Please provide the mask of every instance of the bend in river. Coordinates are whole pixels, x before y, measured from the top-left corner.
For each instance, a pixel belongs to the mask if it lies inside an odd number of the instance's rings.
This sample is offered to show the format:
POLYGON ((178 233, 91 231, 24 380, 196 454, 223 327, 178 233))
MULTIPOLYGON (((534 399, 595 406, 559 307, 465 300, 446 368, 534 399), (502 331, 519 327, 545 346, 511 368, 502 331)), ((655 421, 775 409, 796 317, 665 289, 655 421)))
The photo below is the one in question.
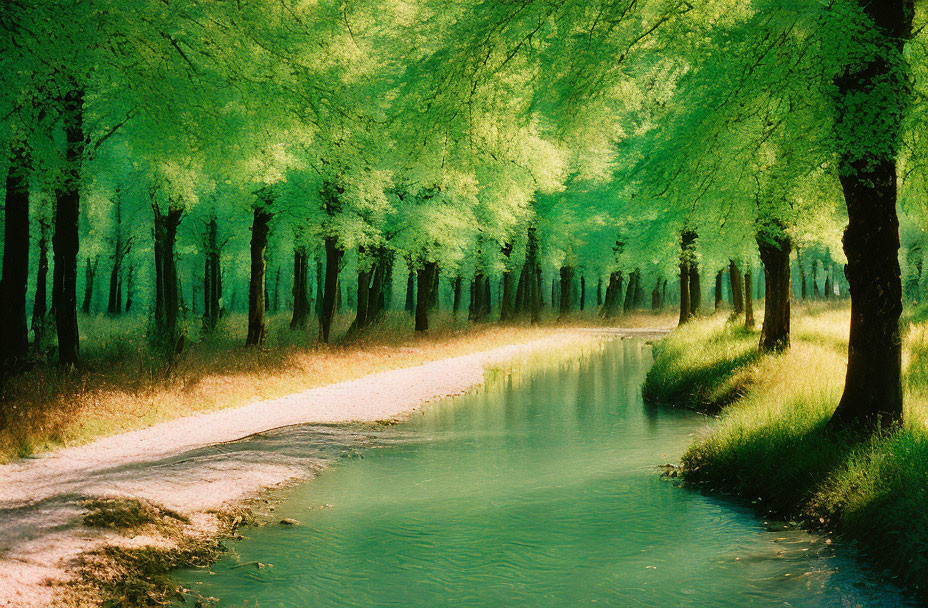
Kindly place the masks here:
POLYGON ((406 440, 365 452, 363 459, 344 460, 313 481, 286 491, 275 516, 299 520, 303 526, 252 528, 210 572, 195 570, 180 573, 181 583, 205 596, 221 597, 220 606, 269 608, 355 606, 624 606, 907 606, 915 603, 861 566, 848 546, 797 530, 768 530, 748 507, 680 488, 659 478, 656 465, 677 459, 705 424, 704 417, 687 411, 651 408, 641 403, 640 386, 651 360, 650 348, 638 339, 609 342, 600 353, 553 368, 497 379, 486 391, 432 405, 397 430, 406 440), (259 569, 248 563, 272 564, 259 569))

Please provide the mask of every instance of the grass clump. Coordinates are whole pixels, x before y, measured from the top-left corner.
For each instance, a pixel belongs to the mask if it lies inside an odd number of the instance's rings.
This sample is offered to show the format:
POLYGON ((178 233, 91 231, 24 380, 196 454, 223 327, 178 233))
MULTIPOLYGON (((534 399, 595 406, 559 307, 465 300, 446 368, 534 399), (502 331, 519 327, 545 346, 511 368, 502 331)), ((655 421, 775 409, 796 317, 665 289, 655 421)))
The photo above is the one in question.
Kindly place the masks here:
MULTIPOLYGON (((801 522, 804 526, 837 532, 859 543, 875 563, 889 570, 896 580, 928 598, 928 485, 928 427, 925 423, 928 410, 928 329, 920 325, 908 329, 904 345, 906 366, 906 425, 865 440, 824 430, 840 398, 846 369, 846 341, 849 313, 845 310, 817 307, 797 311, 790 349, 781 355, 760 358, 748 369, 734 367, 732 374, 749 373, 746 392, 725 410, 718 424, 683 456, 683 475, 687 484, 748 498, 766 512, 801 522)), ((740 339, 730 336, 732 354, 738 352, 740 339)))
POLYGON ((750 377, 742 371, 755 363, 760 359, 757 349, 758 336, 742 326, 729 323, 721 314, 710 318, 685 325, 654 346, 655 360, 647 375, 643 388, 644 399, 649 402, 681 406, 708 412, 713 412, 737 399, 745 392, 750 377))
POLYGON ((88 500, 83 504, 88 510, 83 519, 84 526, 109 529, 130 529, 150 524, 161 525, 167 517, 176 522, 189 523, 189 519, 185 516, 167 508, 156 506, 144 500, 125 498, 104 498, 88 500))

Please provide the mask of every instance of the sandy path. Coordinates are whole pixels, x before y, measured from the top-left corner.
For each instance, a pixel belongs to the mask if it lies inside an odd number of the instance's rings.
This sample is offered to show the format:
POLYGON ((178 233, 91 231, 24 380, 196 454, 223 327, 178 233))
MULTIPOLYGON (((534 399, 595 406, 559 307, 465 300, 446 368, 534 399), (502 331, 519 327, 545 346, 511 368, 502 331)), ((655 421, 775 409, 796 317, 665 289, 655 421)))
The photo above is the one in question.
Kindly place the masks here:
POLYGON ((483 383, 485 368, 521 358, 533 351, 555 351, 606 335, 655 335, 655 330, 595 330, 569 329, 543 339, 376 374, 238 408, 191 416, 103 439, 87 445, 59 450, 37 458, 0 466, 0 606, 35 607, 52 605, 56 585, 72 576, 74 563, 82 552, 114 542, 127 543, 132 539, 81 526, 82 501, 97 496, 127 496, 147 499, 193 517, 256 494, 259 490, 300 478, 308 478, 345 449, 366 444, 384 431, 359 427, 317 426, 323 424, 380 421, 403 418, 428 402, 468 391, 483 383), (273 429, 282 429, 266 436, 257 435, 273 429))

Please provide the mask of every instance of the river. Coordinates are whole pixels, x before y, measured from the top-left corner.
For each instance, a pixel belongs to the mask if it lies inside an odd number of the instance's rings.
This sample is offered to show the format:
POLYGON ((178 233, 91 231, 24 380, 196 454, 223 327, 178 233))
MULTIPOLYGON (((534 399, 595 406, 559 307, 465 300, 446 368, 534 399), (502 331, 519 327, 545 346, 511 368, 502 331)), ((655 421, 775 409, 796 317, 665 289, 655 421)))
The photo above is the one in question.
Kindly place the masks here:
POLYGON ((849 544, 764 521, 747 505, 685 489, 659 476, 658 464, 677 461, 689 443, 712 423, 698 413, 643 405, 639 389, 651 360, 650 347, 638 339, 605 344, 601 352, 563 364, 495 378, 484 391, 432 405, 391 431, 401 440, 341 461, 313 481, 284 491, 274 519, 294 518, 303 525, 245 529, 246 539, 229 544, 229 554, 210 569, 178 572, 179 582, 203 595, 221 598, 218 606, 271 608, 402 607, 741 606, 908 606, 917 604, 864 567, 849 544))

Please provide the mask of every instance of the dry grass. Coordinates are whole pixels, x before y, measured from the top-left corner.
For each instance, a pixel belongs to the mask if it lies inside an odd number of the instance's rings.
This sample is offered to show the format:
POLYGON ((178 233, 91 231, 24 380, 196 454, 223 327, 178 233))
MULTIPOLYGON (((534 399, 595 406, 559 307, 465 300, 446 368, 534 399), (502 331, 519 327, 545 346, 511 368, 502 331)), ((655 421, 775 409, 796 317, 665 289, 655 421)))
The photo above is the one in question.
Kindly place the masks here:
MULTIPOLYGON (((67 445, 84 444, 96 438, 148 426, 190 414, 240 406, 256 400, 268 399, 380 372, 544 338, 564 326, 588 327, 604 325, 592 310, 584 312, 563 323, 551 320, 539 326, 484 324, 473 324, 444 313, 433 313, 432 328, 426 335, 415 335, 409 315, 393 312, 380 324, 360 336, 331 345, 319 344, 315 325, 304 331, 290 331, 286 314, 270 318, 266 347, 258 349, 242 347, 247 321, 242 314, 225 319, 214 334, 200 339, 194 327, 188 329, 190 347, 169 365, 148 348, 145 321, 139 318, 110 319, 105 317, 81 318, 83 365, 67 373, 51 365, 39 365, 7 381, 3 398, 9 424, 0 434, 0 462, 67 445)), ((616 318, 616 325, 632 327, 666 327, 673 324, 673 315, 643 313, 616 318)), ((335 335, 344 336, 352 316, 343 314, 336 319, 335 335)))

